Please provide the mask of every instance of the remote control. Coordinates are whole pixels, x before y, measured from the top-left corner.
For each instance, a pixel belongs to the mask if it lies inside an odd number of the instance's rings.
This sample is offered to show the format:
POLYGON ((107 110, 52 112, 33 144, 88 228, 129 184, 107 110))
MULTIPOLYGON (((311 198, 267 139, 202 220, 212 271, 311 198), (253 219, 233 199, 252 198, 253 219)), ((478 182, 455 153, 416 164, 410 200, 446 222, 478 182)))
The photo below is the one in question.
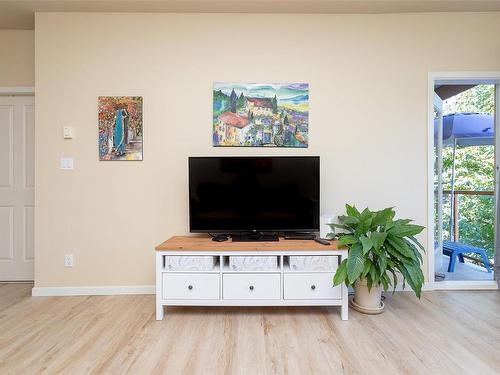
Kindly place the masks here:
POLYGON ((315 238, 314 241, 319 243, 323 245, 330 245, 330 241, 326 240, 327 239, 315 238))

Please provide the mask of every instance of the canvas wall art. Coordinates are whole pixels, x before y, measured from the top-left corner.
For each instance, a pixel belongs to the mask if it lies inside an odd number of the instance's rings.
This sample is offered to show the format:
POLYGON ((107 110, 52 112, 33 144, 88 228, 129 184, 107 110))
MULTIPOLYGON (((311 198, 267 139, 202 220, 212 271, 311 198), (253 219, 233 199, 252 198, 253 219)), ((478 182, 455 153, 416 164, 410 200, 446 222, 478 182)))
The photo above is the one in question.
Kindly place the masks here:
POLYGON ((308 135, 309 87, 308 83, 268 84, 214 83, 213 88, 213 146, 282 147, 308 147, 308 135))
POLYGON ((99 141, 99 160, 143 160, 143 98, 138 96, 102 96, 98 98, 98 119, 99 141))

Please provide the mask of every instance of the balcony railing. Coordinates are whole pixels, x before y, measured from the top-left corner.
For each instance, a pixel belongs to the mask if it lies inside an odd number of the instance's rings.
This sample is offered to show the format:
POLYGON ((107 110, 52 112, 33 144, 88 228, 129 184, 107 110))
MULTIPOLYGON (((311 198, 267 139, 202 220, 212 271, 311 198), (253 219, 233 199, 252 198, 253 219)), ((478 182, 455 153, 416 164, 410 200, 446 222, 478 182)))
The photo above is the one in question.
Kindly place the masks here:
MULTIPOLYGON (((459 238, 459 229, 458 225, 459 219, 459 195, 482 196, 494 196, 494 191, 489 191, 467 190, 454 190, 452 198, 453 200, 453 226, 452 224, 453 237, 457 242, 459 238)), ((443 195, 451 195, 453 191, 449 190, 443 190, 443 195)))
MULTIPOLYGON (((450 196, 453 202, 452 205, 452 214, 453 220, 452 220, 451 231, 452 237, 457 243, 459 240, 459 207, 460 201, 459 197, 462 195, 469 196, 489 196, 494 197, 495 193, 494 191, 470 190, 454 190, 452 195, 452 190, 443 190, 443 195, 450 196)), ((479 261, 475 257, 464 255, 465 258, 475 261, 479 261)), ((493 265, 490 261, 490 266, 494 267, 493 265)))

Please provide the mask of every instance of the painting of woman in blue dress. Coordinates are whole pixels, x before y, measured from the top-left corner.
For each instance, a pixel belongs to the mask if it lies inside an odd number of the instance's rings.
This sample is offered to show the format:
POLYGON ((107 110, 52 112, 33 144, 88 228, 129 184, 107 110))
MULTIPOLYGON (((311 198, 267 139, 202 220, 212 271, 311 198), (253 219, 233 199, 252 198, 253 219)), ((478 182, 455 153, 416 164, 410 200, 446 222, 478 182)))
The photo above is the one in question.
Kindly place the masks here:
POLYGON ((128 117, 127 111, 124 109, 120 109, 116 111, 114 133, 113 142, 115 150, 118 156, 124 155, 125 147, 125 138, 126 128, 125 121, 128 117))
POLYGON ((99 160, 142 160, 143 155, 142 148, 142 136, 143 132, 142 111, 142 97, 99 97, 98 101, 99 131, 99 160))

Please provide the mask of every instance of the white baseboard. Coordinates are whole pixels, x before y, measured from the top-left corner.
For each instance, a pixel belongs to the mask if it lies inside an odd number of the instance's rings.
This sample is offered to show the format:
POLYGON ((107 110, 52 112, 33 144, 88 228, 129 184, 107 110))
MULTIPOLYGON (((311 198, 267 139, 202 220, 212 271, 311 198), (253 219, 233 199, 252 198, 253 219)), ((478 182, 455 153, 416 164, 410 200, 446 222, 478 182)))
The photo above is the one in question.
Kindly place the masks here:
MULTIPOLYGON (((402 282, 398 282, 396 289, 396 292, 413 292, 413 291, 409 285, 407 283, 406 286, 403 290, 403 286, 402 282)), ((422 287, 422 291, 428 291, 433 290, 431 283, 425 282, 422 287)), ((389 287, 387 293, 391 292, 392 294, 392 287, 389 287)))
MULTIPOLYGON (((401 282, 397 285, 396 291, 410 292, 414 292, 413 291, 407 282, 404 290, 401 282)), ((429 291, 433 290, 432 286, 430 283, 426 282, 425 281, 422 287, 422 291, 429 291)))
MULTIPOLYGON (((130 286, 91 286, 69 287, 36 287, 32 288, 32 296, 77 296, 100 295, 126 295, 149 294, 155 294, 155 285, 132 285, 130 286)), ((443 290, 491 290, 498 289, 498 285, 496 281, 466 281, 462 282, 456 281, 445 281, 432 283, 427 282, 422 286, 422 291, 443 290)), ((411 288, 407 285, 405 289, 402 288, 402 283, 398 283, 396 290, 398 292, 413 292, 411 288)), ((391 288, 388 292, 392 292, 391 288)))
POLYGON ((99 295, 126 295, 149 294, 155 294, 155 285, 131 285, 129 286, 89 286, 67 287, 36 287, 32 288, 32 296, 76 296, 99 295))
POLYGON ((435 282, 433 286, 433 290, 496 290, 499 288, 497 280, 485 280, 483 281, 447 281, 435 282))
MULTIPOLYGON (((41 296, 78 296, 101 295, 130 295, 151 294, 155 294, 155 285, 139 285, 137 286, 89 286, 67 287, 32 287, 32 296, 36 297, 41 296)), ((412 289, 407 285, 405 289, 402 288, 402 283, 398 283, 396 290, 398 292, 412 292, 412 289)), ((432 290, 427 282, 422 289, 423 291, 432 290)), ((392 292, 391 288, 388 292, 392 292)))
MULTIPOLYGON (((429 282, 425 282, 422 288, 422 291, 454 290, 495 290, 499 289, 497 281, 491 280, 485 280, 483 281, 453 281, 429 282)), ((402 284, 401 282, 397 284, 396 292, 413 292, 410 286, 407 284, 405 289, 402 288, 402 284)), ((387 290, 391 292, 392 292, 392 289, 387 290)))
MULTIPOLYGON (((403 285, 401 281, 397 284, 395 291, 398 292, 409 292, 414 293, 410 286, 407 283, 405 288, 403 290, 403 285)), ((425 282, 422 287, 422 291, 430 291, 434 290, 432 284, 428 282, 425 282)), ((386 293, 385 291, 384 293, 389 294, 393 292, 392 286, 391 288, 390 286, 386 293)), ((349 287, 349 294, 353 294, 355 290, 351 287, 349 287)))

